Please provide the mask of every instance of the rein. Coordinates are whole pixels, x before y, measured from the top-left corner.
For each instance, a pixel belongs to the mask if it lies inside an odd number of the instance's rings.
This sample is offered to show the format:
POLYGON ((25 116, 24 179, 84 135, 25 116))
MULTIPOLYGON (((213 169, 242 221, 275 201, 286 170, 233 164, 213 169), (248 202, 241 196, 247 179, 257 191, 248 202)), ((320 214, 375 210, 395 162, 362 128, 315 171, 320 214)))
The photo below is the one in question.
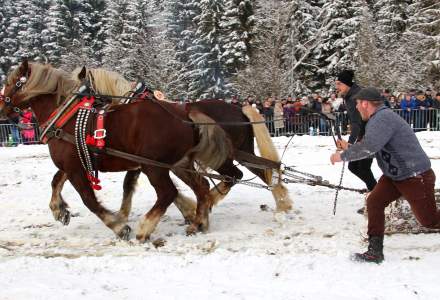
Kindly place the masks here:
MULTIPOLYGON (((241 126, 245 126, 255 124, 266 124, 268 121, 240 122, 194 122, 186 120, 177 115, 173 112, 168 109, 162 102, 164 101, 156 99, 155 97, 151 97, 150 100, 155 103, 159 105, 171 115, 182 122, 187 124, 196 125, 214 125, 212 126, 218 125, 241 126)), ((93 96, 97 98, 106 98, 123 99, 144 100, 144 98, 138 97, 118 96, 98 94, 76 93, 76 95, 81 96, 93 96)), ((285 118, 281 118, 277 119, 272 120, 277 121, 285 120, 285 118)), ((165 103, 170 103, 169 101, 165 103)))

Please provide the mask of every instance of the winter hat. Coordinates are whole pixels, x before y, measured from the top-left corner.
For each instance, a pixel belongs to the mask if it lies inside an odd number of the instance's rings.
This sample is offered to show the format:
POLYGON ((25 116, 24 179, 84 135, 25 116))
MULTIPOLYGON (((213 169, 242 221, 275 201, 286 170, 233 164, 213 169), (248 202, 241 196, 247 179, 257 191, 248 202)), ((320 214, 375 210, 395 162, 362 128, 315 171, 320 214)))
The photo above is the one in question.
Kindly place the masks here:
POLYGON ((367 88, 362 88, 354 97, 355 100, 378 101, 383 101, 384 99, 379 90, 373 87, 365 87, 367 88))
POLYGON ((338 74, 337 79, 339 81, 351 87, 353 85, 353 81, 354 73, 352 70, 344 70, 338 74))

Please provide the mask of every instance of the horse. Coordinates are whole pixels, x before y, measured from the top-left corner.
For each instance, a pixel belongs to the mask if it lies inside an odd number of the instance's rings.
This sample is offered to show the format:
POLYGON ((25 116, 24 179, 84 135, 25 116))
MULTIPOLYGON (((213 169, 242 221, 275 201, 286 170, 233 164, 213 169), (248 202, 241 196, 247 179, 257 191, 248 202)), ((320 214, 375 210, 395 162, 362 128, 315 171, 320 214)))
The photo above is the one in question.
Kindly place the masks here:
MULTIPOLYGON (((159 162, 181 167, 178 172, 184 180, 193 190, 197 199, 196 215, 189 228, 207 230, 209 210, 209 184, 206 179, 194 173, 186 171, 185 167, 190 167, 196 159, 208 167, 216 169, 231 155, 232 149, 226 133, 219 126, 193 125, 190 121, 188 113, 167 103, 159 104, 149 101, 144 101, 131 104, 115 106, 106 116, 106 145, 111 148, 159 162)), ((70 74, 60 69, 24 60, 19 66, 8 75, 0 104, 0 110, 10 117, 14 112, 30 106, 34 113, 39 124, 45 123, 60 105, 78 89, 78 81, 71 78, 70 74)), ((53 137, 47 142, 52 161, 59 170, 52 183, 52 189, 59 190, 63 187, 54 183, 57 176, 69 181, 79 194, 86 207, 120 238, 129 239, 131 228, 126 224, 127 220, 121 214, 111 212, 99 203, 80 160, 80 157, 74 144, 62 139, 53 137)), ((154 205, 140 220, 136 238, 142 242, 147 240, 156 227, 161 217, 177 195, 177 190, 170 177, 168 168, 133 161, 103 153, 99 155, 97 170, 104 172, 117 172, 133 170, 139 170, 147 176, 157 195, 157 199, 154 205)), ((76 116, 66 123, 62 131, 73 136, 76 116)), ((197 116, 206 122, 215 122, 201 112, 193 112, 192 116, 197 116)), ((65 209, 61 203, 56 209, 65 209)))
MULTIPOLYGON (((251 105, 240 108, 220 100, 208 99, 186 104, 185 109, 190 115, 195 112, 201 112, 209 117, 224 130, 231 141, 234 150, 232 157, 228 157, 220 167, 214 168, 218 173, 237 179, 241 179, 243 174, 238 167, 234 165, 234 159, 243 165, 262 180, 266 184, 272 186, 271 190, 276 204, 276 212, 287 212, 293 208, 287 189, 282 182, 282 173, 280 166, 260 168, 256 167, 260 162, 251 158, 255 157, 254 146, 254 137, 255 137, 261 157, 278 163, 280 160, 267 128, 264 123, 264 119, 251 105)), ((127 96, 132 89, 132 84, 116 72, 98 68, 88 68, 82 80, 88 79, 93 86, 93 90, 100 94, 118 96, 127 96)), ((235 182, 231 181, 222 181, 210 190, 208 198, 210 208, 216 205, 228 194, 235 182)), ((131 198, 137 178, 136 170, 126 174, 127 179, 124 185, 124 195, 130 195, 128 198, 124 196, 121 206, 121 211, 129 213, 131 206, 131 198)), ((84 67, 73 70, 72 77, 78 80, 80 71, 84 72, 84 67)), ((182 205, 191 207, 191 199, 181 198, 182 205)), ((114 98, 113 104, 118 105, 119 99, 114 98)), ((165 105, 166 101, 156 101, 165 105)), ((196 123, 202 121, 191 118, 196 123)), ((174 106, 178 106, 175 102, 174 106)))

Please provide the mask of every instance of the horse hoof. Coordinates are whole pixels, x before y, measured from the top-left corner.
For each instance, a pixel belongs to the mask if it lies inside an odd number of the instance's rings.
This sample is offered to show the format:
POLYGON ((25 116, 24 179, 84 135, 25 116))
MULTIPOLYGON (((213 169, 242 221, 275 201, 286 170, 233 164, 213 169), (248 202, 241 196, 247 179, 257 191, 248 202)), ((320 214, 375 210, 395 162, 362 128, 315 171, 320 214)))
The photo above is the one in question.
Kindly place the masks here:
POLYGON ((206 233, 208 230, 208 224, 201 223, 197 224, 193 223, 187 227, 186 232, 187 236, 194 235, 198 232, 206 233))
POLYGON ((140 234, 138 234, 137 233, 136 238, 140 243, 145 243, 148 239, 149 241, 149 236, 140 234))
POLYGON ((66 211, 61 214, 60 217, 59 221, 65 226, 69 225, 71 217, 71 216, 70 212, 66 210, 66 211))
POLYGON ((118 235, 118 237, 122 239, 123 240, 128 241, 129 239, 130 234, 131 230, 131 228, 127 225, 125 225, 121 230, 118 235))
POLYGON ((198 226, 194 224, 189 225, 186 229, 186 235, 189 236, 194 235, 196 234, 198 230, 198 226))

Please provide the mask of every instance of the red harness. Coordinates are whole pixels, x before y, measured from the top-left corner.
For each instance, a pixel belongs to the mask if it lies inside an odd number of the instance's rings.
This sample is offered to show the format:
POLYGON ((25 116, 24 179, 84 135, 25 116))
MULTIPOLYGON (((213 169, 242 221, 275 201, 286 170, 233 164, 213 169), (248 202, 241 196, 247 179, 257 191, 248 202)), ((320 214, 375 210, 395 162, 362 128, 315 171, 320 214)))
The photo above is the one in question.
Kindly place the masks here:
MULTIPOLYGON (((105 124, 105 110, 103 109, 98 111, 96 117, 95 128, 93 132, 93 135, 87 134, 85 140, 86 145, 97 148, 101 150, 105 147, 105 143, 106 131, 104 126, 105 124)), ((60 116, 58 118, 53 124, 53 130, 61 129, 71 118, 77 114, 79 110, 87 110, 94 111, 93 105, 96 99, 93 96, 89 97, 84 96, 79 102, 74 105, 60 116)), ((99 185, 100 181, 97 175, 97 171, 91 172, 90 168, 86 168, 87 176, 93 189, 98 190, 103 188, 99 185)), ((58 111, 57 109, 50 115, 49 119, 40 127, 45 128, 49 122, 53 122, 53 118, 57 115, 58 111)), ((45 135, 40 138, 43 143, 47 143, 52 136, 45 135)), ((92 153, 96 156, 98 154, 92 153)))

